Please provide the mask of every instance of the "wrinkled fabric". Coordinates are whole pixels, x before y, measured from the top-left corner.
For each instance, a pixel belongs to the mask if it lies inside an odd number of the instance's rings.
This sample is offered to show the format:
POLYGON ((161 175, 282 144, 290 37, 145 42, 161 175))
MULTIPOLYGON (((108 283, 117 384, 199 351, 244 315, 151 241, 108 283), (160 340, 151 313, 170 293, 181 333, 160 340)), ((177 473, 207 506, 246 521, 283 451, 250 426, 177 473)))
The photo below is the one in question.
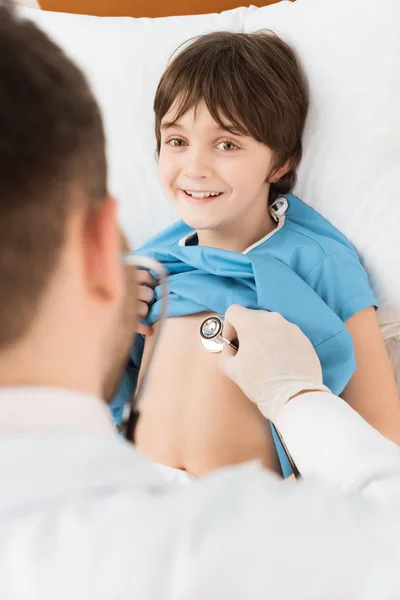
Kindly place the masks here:
MULTIPOLYGON (((175 317, 208 311, 224 314, 229 306, 236 303, 252 309, 263 309, 280 313, 288 320, 297 324, 312 342, 322 365, 324 383, 336 394, 340 394, 355 371, 355 364, 352 340, 344 324, 351 316, 362 309, 377 303, 366 274, 354 249, 344 236, 320 215, 292 194, 288 194, 277 200, 288 204, 283 224, 269 236, 244 253, 240 253, 203 246, 179 246, 180 241, 194 231, 181 221, 176 222, 137 251, 162 263, 168 274, 168 288, 167 317, 175 317)), ((161 306, 161 286, 157 286, 146 324, 153 324, 159 319, 161 306)), ((285 477, 292 470, 274 433, 274 438, 285 477)), ((120 392, 113 402, 112 409, 115 413, 126 400, 120 392)), ((137 347, 132 350, 132 359, 137 364, 140 352, 137 347)))

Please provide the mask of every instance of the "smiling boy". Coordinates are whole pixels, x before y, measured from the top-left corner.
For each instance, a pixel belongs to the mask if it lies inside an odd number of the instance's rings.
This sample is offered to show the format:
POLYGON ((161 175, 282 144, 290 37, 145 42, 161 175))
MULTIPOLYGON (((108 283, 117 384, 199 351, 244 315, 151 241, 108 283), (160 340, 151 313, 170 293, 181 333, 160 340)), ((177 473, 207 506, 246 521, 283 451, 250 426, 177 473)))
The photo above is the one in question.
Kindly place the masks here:
MULTIPOLYGON (((199 327, 207 313, 224 313, 232 303, 279 312, 289 320, 298 324, 313 342, 321 361, 326 385, 344 397, 366 419, 388 437, 400 443, 400 411, 394 379, 375 316, 376 300, 355 251, 346 239, 323 218, 291 194, 302 149, 301 139, 308 108, 307 87, 293 51, 273 33, 244 34, 221 32, 202 36, 183 49, 173 60, 161 78, 154 103, 160 176, 164 188, 183 220, 150 241, 140 252, 162 261, 169 274, 168 316, 141 403, 136 439, 139 448, 155 461, 199 475, 220 466, 255 459, 279 473, 280 469, 270 427, 238 388, 218 370, 218 355, 207 353, 199 342, 199 327)), ((150 307, 148 322, 158 327, 159 289, 150 307)), ((146 340, 142 361, 145 365, 154 342, 151 335, 146 340)))

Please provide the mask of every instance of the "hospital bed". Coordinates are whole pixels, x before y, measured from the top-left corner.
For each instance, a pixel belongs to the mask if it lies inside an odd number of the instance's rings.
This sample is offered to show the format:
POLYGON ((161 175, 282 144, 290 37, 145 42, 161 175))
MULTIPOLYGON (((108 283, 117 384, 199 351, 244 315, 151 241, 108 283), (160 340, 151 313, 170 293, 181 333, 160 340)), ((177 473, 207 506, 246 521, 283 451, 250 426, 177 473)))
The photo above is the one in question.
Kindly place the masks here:
POLYGON ((400 0, 302 0, 278 2, 262 0, 259 7, 241 7, 239 0, 46 0, 41 0, 42 10, 22 9, 54 38, 81 66, 89 78, 103 111, 108 145, 110 189, 120 202, 120 219, 131 243, 135 248, 177 218, 158 182, 153 125, 152 102, 158 80, 175 49, 189 38, 214 30, 253 31, 266 28, 274 30, 296 50, 309 81, 311 102, 304 138, 304 151, 295 192, 339 228, 355 246, 365 266, 380 304, 378 316, 400 390, 400 201, 398 187, 400 172, 400 0))

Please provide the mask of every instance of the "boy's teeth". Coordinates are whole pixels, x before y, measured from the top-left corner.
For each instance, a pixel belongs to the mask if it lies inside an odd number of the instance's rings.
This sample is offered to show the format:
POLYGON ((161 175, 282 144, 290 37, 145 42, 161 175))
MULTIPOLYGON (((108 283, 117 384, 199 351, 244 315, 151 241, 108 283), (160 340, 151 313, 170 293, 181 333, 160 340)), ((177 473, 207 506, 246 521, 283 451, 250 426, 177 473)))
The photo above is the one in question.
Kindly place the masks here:
POLYGON ((221 193, 217 192, 192 192, 186 191, 187 194, 196 199, 200 199, 207 198, 211 196, 214 197, 219 195, 221 193))

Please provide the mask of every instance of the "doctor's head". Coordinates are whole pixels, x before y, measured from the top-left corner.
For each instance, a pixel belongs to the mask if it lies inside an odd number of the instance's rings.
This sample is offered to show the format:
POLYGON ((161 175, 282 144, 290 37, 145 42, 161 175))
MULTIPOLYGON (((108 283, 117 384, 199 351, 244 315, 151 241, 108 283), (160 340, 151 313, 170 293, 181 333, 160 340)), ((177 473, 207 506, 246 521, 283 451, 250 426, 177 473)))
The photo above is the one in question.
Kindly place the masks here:
POLYGON ((164 188, 176 206, 183 220, 190 226, 198 230, 224 228, 231 223, 255 223, 268 213, 268 207, 279 195, 290 191, 295 181, 295 171, 302 153, 301 137, 308 108, 307 88, 296 57, 288 45, 272 32, 241 33, 217 32, 198 37, 177 54, 161 77, 154 101, 155 127, 161 180, 164 188))
POLYGON ((59 385, 109 395, 123 368, 133 336, 135 313, 135 274, 133 269, 121 265, 119 255, 127 246, 118 227, 115 202, 107 193, 107 175, 103 126, 98 106, 83 75, 54 43, 32 23, 18 18, 11 9, 0 7, 0 385, 59 385))

